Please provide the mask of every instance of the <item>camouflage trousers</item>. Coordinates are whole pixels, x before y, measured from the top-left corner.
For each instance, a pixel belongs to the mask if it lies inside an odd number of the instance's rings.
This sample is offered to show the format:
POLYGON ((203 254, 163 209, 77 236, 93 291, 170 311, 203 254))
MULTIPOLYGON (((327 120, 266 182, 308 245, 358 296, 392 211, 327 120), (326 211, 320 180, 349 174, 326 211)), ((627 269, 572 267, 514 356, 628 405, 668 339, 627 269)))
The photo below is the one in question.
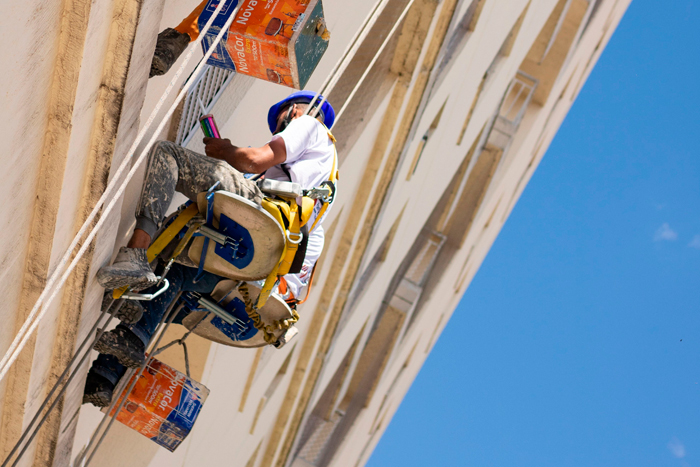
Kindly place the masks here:
POLYGON ((207 190, 217 182, 221 182, 218 188, 233 193, 260 204, 263 196, 256 183, 246 178, 226 162, 193 152, 169 141, 159 141, 153 147, 149 156, 149 163, 136 213, 136 228, 143 230, 153 238, 160 227, 176 191, 195 202, 198 194, 207 190))

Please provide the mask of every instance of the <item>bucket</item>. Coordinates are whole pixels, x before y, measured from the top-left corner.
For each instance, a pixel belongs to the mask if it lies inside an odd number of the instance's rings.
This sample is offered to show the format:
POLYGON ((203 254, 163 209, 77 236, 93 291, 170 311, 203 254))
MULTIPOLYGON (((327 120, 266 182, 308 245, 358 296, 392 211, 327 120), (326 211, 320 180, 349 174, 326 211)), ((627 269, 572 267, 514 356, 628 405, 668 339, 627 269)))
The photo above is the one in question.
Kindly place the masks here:
MULTIPOLYGON (((179 446, 191 430, 209 393, 208 388, 171 367, 153 358, 149 364, 140 375, 132 377, 126 386, 128 388, 134 378, 139 378, 116 418, 120 422, 147 437, 172 452, 179 446)), ((115 404, 112 415, 121 402, 122 398, 115 404)))
MULTIPOLYGON (((207 63, 278 84, 298 89, 303 89, 327 48, 330 35, 326 30, 322 4, 322 0, 242 0, 242 4, 232 24, 211 56, 207 63)), ((203 50, 208 50, 221 29, 236 7, 238 0, 225 0, 225 4, 202 41, 203 50)), ((222 0, 209 0, 197 21, 201 30, 222 0)))

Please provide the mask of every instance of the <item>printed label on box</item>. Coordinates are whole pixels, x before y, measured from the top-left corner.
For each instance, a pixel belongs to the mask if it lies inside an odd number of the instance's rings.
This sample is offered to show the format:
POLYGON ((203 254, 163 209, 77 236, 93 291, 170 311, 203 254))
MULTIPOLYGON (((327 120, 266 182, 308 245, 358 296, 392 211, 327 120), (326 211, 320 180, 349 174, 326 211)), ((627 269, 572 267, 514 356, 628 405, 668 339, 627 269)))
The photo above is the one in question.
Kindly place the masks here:
MULTIPOLYGON (((123 407, 117 416, 117 420, 171 451, 179 446, 191 430, 209 393, 205 386, 157 360, 153 359, 137 380, 123 407)), ((120 400, 112 411, 112 416, 119 404, 120 400)), ((127 388, 136 376, 127 383, 127 388)))
MULTIPOLYGON (((223 46, 219 43, 208 63, 213 65, 236 70, 237 72, 287 86, 301 88, 305 83, 300 83, 296 69, 298 65, 291 60, 289 50, 294 47, 292 37, 310 21, 315 22, 322 19, 322 8, 310 8, 310 0, 243 0, 234 20, 222 40, 223 46), (318 18, 310 18, 310 12, 306 9, 317 11, 318 18)), ((229 0, 217 18, 202 43, 205 50, 210 46, 226 20, 232 13, 238 0, 229 0)), ((220 0, 210 0, 199 19, 199 28, 203 28, 220 0)), ((312 54, 316 63, 310 64, 313 70, 328 44, 320 39, 312 43, 307 41, 309 47, 320 47, 320 54, 312 54)))

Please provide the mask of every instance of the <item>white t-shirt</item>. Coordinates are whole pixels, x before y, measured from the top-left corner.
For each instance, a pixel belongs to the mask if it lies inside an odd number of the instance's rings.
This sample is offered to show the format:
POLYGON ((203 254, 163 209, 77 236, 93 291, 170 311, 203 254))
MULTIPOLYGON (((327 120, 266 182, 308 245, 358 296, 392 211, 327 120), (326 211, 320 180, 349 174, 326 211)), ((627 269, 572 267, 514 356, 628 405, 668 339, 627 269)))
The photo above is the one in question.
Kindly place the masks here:
MULTIPOLYGON (((278 165, 266 170, 265 177, 276 180, 289 181, 299 183, 304 190, 316 187, 330 178, 335 155, 334 146, 324 125, 311 116, 305 115, 291 121, 287 128, 272 138, 283 138, 286 149, 286 160, 284 164, 290 176, 278 165)), ((330 210, 330 205, 319 221, 313 231, 309 233, 309 238, 304 262, 300 274, 288 274, 284 276, 290 291, 297 298, 301 299, 300 292, 307 284, 314 265, 322 251, 324 243, 324 233, 321 223, 330 210)), ((317 199, 313 212, 308 222, 309 226, 313 225, 323 203, 317 199)))
MULTIPOLYGON (((284 139, 286 150, 286 160, 283 165, 287 168, 293 182, 299 183, 303 189, 307 190, 318 186, 324 181, 328 180, 332 169, 334 157, 334 149, 333 144, 328 135, 327 129, 316 119, 308 115, 304 115, 291 121, 285 130, 275 135, 273 139, 280 138, 284 139)), ((280 165, 276 165, 266 171, 265 177, 276 180, 290 181, 290 179, 280 165)))

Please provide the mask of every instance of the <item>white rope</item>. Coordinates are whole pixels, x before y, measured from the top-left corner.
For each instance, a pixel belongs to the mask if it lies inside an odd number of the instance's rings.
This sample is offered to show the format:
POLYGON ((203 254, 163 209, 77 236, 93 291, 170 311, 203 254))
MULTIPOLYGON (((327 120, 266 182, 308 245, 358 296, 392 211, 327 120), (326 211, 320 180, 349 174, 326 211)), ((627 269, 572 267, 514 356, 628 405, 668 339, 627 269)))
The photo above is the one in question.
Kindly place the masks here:
POLYGON ((403 20, 415 0, 410 0, 397 20, 371 61, 345 101, 342 107, 336 115, 336 122, 338 121, 351 101, 357 91, 373 67, 396 30, 403 20))
POLYGON ((179 103, 187 92, 232 22, 240 5, 234 10, 226 24, 221 30, 201 61, 183 87, 139 157, 135 162, 110 202, 104 209, 100 218, 85 240, 80 249, 54 287, 61 271, 65 266, 80 240, 97 215, 132 158, 137 147, 145 135, 193 54, 226 2, 221 1, 187 54, 183 63, 177 71, 128 152, 111 181, 61 259, 20 330, 0 362, 0 382, 4 378, 42 319, 48 311, 50 305, 106 220, 109 214, 122 195, 127 185, 146 156, 152 145, 179 103), (53 289, 48 301, 44 299, 53 289))
MULTIPOLYGON (((177 71, 128 152, 105 191, 74 238, 52 274, 25 322, 0 362, 0 381, 2 381, 36 329, 69 276, 103 225, 112 209, 123 194, 127 185, 145 158, 167 121, 191 86, 234 19, 240 5, 234 10, 199 64, 191 75, 156 129, 151 138, 106 207, 97 223, 90 232, 78 252, 56 284, 57 277, 67 262, 82 237, 113 190, 138 146, 188 63, 194 51, 203 39, 225 2, 220 2, 186 56, 184 62, 177 71), (47 301, 44 298, 53 290, 47 301)), ((321 89, 313 99, 317 99, 322 92, 331 92, 348 66, 362 43, 381 13, 388 0, 379 0, 361 28, 355 36, 343 55, 324 82, 321 89)), ((410 0, 358 82, 354 87, 342 108, 335 118, 337 122, 382 52, 415 0, 410 0)), ((319 107, 327 100, 327 93, 321 100, 319 107)))
MULTIPOLYGON (((330 80, 346 69, 351 60, 354 56, 365 37, 369 34, 371 28, 375 23, 389 0, 378 0, 378 1, 365 19, 361 28, 357 31, 339 59, 324 81, 304 113, 307 114, 310 112, 319 96, 326 94, 325 90, 329 84, 330 80), (342 65, 342 71, 338 70, 342 65)), ((326 101, 325 97, 318 107, 320 107, 326 101)))

